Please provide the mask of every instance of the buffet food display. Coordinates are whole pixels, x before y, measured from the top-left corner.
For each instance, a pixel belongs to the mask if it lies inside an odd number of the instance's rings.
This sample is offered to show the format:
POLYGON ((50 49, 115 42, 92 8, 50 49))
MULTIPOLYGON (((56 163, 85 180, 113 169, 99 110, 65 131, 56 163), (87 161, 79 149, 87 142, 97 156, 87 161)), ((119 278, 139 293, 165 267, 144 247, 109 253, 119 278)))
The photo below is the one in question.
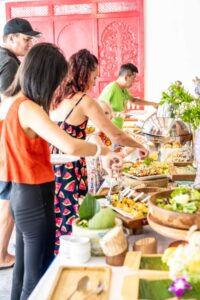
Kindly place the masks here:
POLYGON ((200 192, 195 189, 183 187, 180 187, 172 191, 173 190, 169 190, 162 192, 156 193, 152 195, 149 201, 149 210, 150 218, 157 223, 166 226, 170 229, 171 228, 189 230, 190 226, 196 225, 197 229, 200 229, 200 192))
POLYGON ((148 210, 147 201, 144 199, 147 197, 143 197, 143 200, 136 199, 137 196, 130 198, 132 197, 122 197, 119 201, 118 194, 114 194, 112 197, 112 205, 113 209, 120 213, 124 213, 125 212, 127 216, 133 219, 138 218, 146 218, 148 210))
MULTIPOLYGON (((185 243, 192 226, 195 225, 200 238, 200 191, 191 187, 191 181, 187 187, 185 182, 172 182, 176 180, 194 180, 196 171, 193 162, 192 132, 190 126, 182 121, 163 117, 153 114, 144 123, 139 136, 135 132, 135 128, 128 128, 127 132, 149 149, 149 156, 143 160, 127 161, 123 163, 123 174, 121 178, 105 178, 105 186, 99 190, 97 194, 86 196, 79 209, 80 218, 73 223, 73 233, 82 236, 89 236, 92 247, 92 255, 97 256, 105 254, 101 247, 101 239, 106 239, 108 245, 113 244, 109 239, 115 229, 130 234, 146 225, 150 225, 153 230, 163 236, 178 240, 173 245, 180 244, 180 248, 185 243), (171 182, 167 188, 159 188, 156 181, 164 179, 171 182), (130 181, 134 182, 133 186, 130 181)), ((141 252, 132 252, 128 251, 124 264, 134 270, 137 274, 125 277, 122 286, 121 295, 128 299, 144 299, 148 298, 161 300, 166 299, 174 299, 172 291, 176 282, 172 282, 169 276, 170 266, 165 264, 160 255, 146 255, 141 256, 141 252), (138 264, 138 269, 132 267, 138 264)), ((73 267, 68 268, 64 267, 59 276, 63 276, 75 272, 81 276, 100 272, 98 268, 93 269, 82 267, 77 270, 73 267)), ((109 299, 110 277, 109 269, 102 268, 102 278, 99 279, 104 283, 103 295, 104 299, 109 299), (109 284, 105 285, 108 280, 109 284)), ((67 291, 64 284, 60 289, 57 284, 54 293, 57 289, 60 293, 69 293, 73 291, 67 291)), ((200 288, 197 292, 193 287, 191 295, 198 299, 195 295, 200 295, 200 288)), ((164 256, 168 264, 168 257, 174 250, 167 250, 164 256)), ((88 134, 93 133, 95 128, 91 126, 86 130, 88 134)), ((92 282, 92 288, 98 287, 98 282, 92 282)), ((117 265, 115 259, 111 256, 112 261, 117 265)), ((187 286, 186 277, 183 282, 187 286)), ((186 294, 190 298, 190 290, 186 294)), ((127 253, 127 246, 123 255, 127 253)), ((69 277, 66 278, 69 286, 69 277)), ((61 282, 60 277, 56 283, 61 282)), ((197 264, 200 264, 199 258, 197 264)))
POLYGON ((135 162, 126 162, 123 166, 123 171, 125 175, 130 175, 135 178, 142 177, 142 178, 152 176, 150 177, 157 175, 164 176, 168 174, 169 174, 169 164, 164 162, 153 161, 149 161, 149 163, 148 163, 144 161, 139 161, 135 162))
POLYGON ((149 140, 154 143, 159 153, 159 158, 161 161, 174 162, 187 162, 192 160, 193 158, 192 132, 190 125, 182 121, 171 118, 165 117, 159 117, 155 114, 151 115, 144 123, 142 131, 145 136, 149 140))

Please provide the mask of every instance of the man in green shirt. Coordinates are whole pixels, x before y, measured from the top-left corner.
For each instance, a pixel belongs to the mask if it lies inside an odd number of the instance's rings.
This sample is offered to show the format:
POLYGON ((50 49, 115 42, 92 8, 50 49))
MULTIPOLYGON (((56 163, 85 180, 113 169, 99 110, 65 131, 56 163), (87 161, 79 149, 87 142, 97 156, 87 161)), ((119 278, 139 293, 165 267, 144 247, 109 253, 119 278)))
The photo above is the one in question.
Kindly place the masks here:
POLYGON ((134 104, 141 105, 151 105, 155 107, 159 106, 158 105, 157 103, 135 98, 130 94, 128 90, 133 84, 135 78, 138 71, 137 67, 131 63, 128 63, 121 66, 117 80, 110 83, 104 88, 99 97, 100 100, 104 100, 110 103, 111 106, 115 114, 115 116, 113 119, 113 123, 119 127, 123 128, 123 119, 119 116, 119 113, 124 112, 126 108, 126 105, 127 101, 133 102, 134 104))

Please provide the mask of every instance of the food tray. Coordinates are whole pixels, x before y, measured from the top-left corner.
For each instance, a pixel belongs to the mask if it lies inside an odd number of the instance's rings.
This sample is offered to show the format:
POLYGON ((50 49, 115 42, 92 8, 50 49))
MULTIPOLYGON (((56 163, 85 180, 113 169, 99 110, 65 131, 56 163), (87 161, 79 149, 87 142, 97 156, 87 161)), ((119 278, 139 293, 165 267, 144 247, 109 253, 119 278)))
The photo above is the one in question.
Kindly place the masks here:
POLYGON ((143 181, 157 179, 166 178, 170 178, 170 175, 166 174, 157 175, 145 176, 138 177, 127 173, 125 172, 123 172, 123 175, 133 179, 135 179, 139 181, 143 181))
POLYGON ((161 256, 156 254, 142 256, 140 252, 135 251, 131 251, 127 253, 124 263, 124 265, 134 271, 135 272, 131 275, 125 276, 124 278, 121 292, 123 299, 130 300, 138 300, 139 298, 140 279, 151 280, 169 279, 168 278, 168 271, 157 270, 153 269, 140 269, 140 268, 142 257, 151 257, 153 258, 161 256))
POLYGON ((171 179, 174 181, 194 181, 196 176, 196 170, 192 165, 192 164, 183 163, 181 164, 177 164, 175 163, 174 165, 170 167, 170 171, 171 179))
POLYGON ((101 281, 103 283, 104 289, 102 293, 97 296, 95 294, 90 297, 92 299, 105 300, 109 300, 109 294, 111 279, 111 268, 107 267, 95 267, 63 266, 59 268, 59 269, 53 285, 51 290, 47 299, 50 300, 67 299, 72 293, 76 288, 79 280, 84 276, 88 276, 89 278, 88 290, 84 291, 76 291, 73 296, 73 300, 83 300, 93 292, 101 281))
POLYGON ((151 186, 158 187, 167 187, 169 182, 169 178, 168 177, 155 179, 147 180, 138 180, 128 177, 125 176, 127 185, 135 188, 136 186, 139 187, 142 185, 144 186, 142 187, 153 187, 151 186))
POLYGON ((147 219, 146 217, 142 217, 133 219, 131 219, 128 217, 126 217, 122 215, 121 214, 116 212, 116 217, 118 217, 123 222, 123 226, 129 229, 137 230, 138 229, 142 228, 143 226, 148 224, 147 219))
MULTIPOLYGON (((146 299, 157 300, 166 300, 175 299, 172 293, 167 290, 173 281, 169 279, 169 274, 167 266, 159 263, 161 260, 161 255, 154 254, 141 256, 141 252, 128 252, 125 259, 124 265, 134 271, 134 273, 124 277, 121 292, 123 299, 130 300, 146 299), (147 265, 147 268, 141 268, 141 264, 143 259, 147 260, 145 265, 143 262, 143 266, 147 265)), ((193 285, 193 289, 185 292, 181 299, 200 300, 200 289, 198 285, 194 286, 193 285)))

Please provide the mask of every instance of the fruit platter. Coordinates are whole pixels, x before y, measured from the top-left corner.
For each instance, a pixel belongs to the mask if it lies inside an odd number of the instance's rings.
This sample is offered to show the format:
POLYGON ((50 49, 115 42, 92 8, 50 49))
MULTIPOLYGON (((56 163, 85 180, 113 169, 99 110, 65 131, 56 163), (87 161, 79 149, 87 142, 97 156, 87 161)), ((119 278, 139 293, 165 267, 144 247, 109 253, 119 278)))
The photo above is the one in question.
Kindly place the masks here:
POLYGON ((196 189, 185 187, 180 187, 173 190, 169 190, 161 192, 155 193, 149 200, 149 213, 151 218, 158 224, 166 226, 166 228, 173 228, 177 229, 188 230, 191 226, 196 225, 198 230, 200 229, 200 192, 196 189))
POLYGON ((170 172, 170 164, 165 162, 154 161, 154 160, 150 158, 146 158, 145 160, 141 161, 132 162, 128 162, 124 163, 123 168, 123 173, 124 175, 134 179, 142 180, 146 180, 159 178, 168 177, 170 172))

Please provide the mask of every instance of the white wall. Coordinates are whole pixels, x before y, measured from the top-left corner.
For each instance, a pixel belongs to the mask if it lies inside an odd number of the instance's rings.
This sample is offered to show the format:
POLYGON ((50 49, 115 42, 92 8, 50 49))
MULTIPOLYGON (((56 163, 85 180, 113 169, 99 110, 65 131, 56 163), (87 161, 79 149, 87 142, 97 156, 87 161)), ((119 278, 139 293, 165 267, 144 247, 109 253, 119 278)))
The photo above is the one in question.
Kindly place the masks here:
MULTIPOLYGON (((176 80, 180 80, 189 91, 193 93, 194 90, 192 80, 196 76, 200 76, 200 59, 198 56, 200 52, 200 0, 144 0, 145 44, 145 98, 149 100, 159 100, 161 95, 162 91, 167 89, 170 83, 176 80)), ((0 31, 5 23, 5 3, 10 1, 0 1, 0 31)))
POLYGON ((192 93, 194 89, 192 79, 196 76, 200 76, 200 20, 200 0, 144 0, 145 42, 145 93, 146 99, 152 100, 155 99, 159 99, 162 91, 167 89, 171 82, 178 80, 182 81, 185 87, 192 93))

